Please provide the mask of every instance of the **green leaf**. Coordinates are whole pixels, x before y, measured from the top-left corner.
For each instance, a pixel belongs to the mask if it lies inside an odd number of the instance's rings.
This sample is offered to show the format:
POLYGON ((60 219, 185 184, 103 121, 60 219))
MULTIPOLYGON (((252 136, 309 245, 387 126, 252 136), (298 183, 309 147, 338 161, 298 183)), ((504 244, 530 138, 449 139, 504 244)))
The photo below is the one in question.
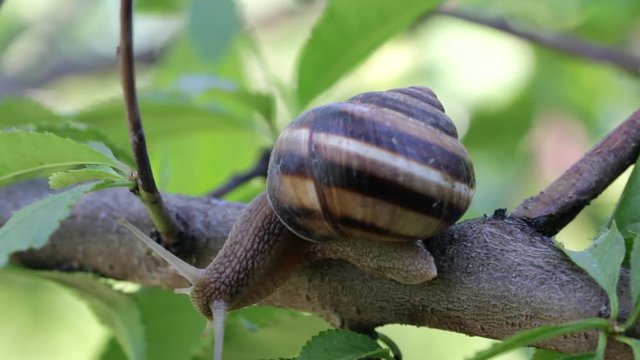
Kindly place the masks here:
POLYGON ((388 349, 382 348, 376 341, 365 335, 352 332, 340 329, 333 329, 324 331, 313 337, 309 340, 302 350, 298 358, 300 360, 324 360, 328 359, 343 360, 356 360, 364 358, 369 358, 392 359, 391 355, 388 349))
POLYGON ((192 96, 196 96, 210 102, 218 103, 231 113, 241 116, 250 116, 255 111, 263 117, 270 127, 274 127, 275 115, 275 101, 272 95, 256 92, 241 88, 236 84, 218 77, 205 74, 193 74, 180 77, 176 82, 175 86, 182 92, 192 96))
POLYGON ((637 234, 635 242, 634 240, 633 248, 631 251, 630 261, 631 267, 631 298, 633 299, 633 303, 637 306, 640 305, 640 234, 637 234))
POLYGON ((0 127, 0 131, 10 127, 36 123, 57 123, 64 122, 63 118, 57 115, 47 108, 37 102, 27 98, 22 97, 20 98, 13 98, 3 99, 0 103, 0 127))
POLYGON ((596 353, 582 353, 584 354, 567 355, 564 357, 557 360, 592 360, 596 359, 596 353))
POLYGON ((0 153, 6 155, 0 157, 0 185, 6 185, 18 179, 23 180, 25 176, 36 173, 40 174, 56 170, 62 167, 92 164, 97 164, 117 167, 118 163, 87 145, 83 144, 51 134, 24 132, 8 132, 0 134, 0 153))
POLYGON ((180 11, 184 7, 185 1, 183 0, 138 0, 134 2, 136 12, 137 11, 153 13, 170 13, 180 11))
POLYGON ((620 198, 610 221, 616 223, 621 233, 625 240, 626 247, 630 253, 635 236, 638 232, 638 224, 640 224, 640 207, 637 206, 640 202, 640 157, 636 163, 620 198))
POLYGON ((166 290, 149 288, 144 288, 132 295, 138 304, 146 331, 147 355, 148 359, 161 360, 168 360, 187 359, 200 348, 210 343, 210 337, 201 336, 207 321, 195 310, 188 296, 178 295, 166 290))
POLYGON ((441 2, 436 0, 399 0, 395 1, 379 0, 360 1, 344 0, 329 0, 321 17, 315 24, 310 37, 304 47, 299 60, 298 73, 298 99, 301 107, 305 106, 317 96, 332 85, 353 68, 365 59, 377 48, 394 35, 407 28, 420 17, 436 7, 441 2))
MULTIPOLYGON (((172 139, 167 139, 159 146, 150 146, 150 157, 162 165, 154 169, 158 186, 164 191, 192 195, 200 195, 205 194, 228 180, 231 175, 245 171, 253 166, 260 152, 260 139, 254 133, 237 130, 239 131, 221 131, 217 134, 203 131, 201 133, 172 139)), ((258 179, 240 188, 251 187, 252 198, 259 192, 264 190, 264 181, 258 179)), ((232 193, 228 200, 238 200, 232 193)))
POLYGON ((118 173, 109 167, 97 165, 81 169, 56 172, 49 177, 49 186, 53 189, 59 189, 82 182, 93 180, 103 180, 127 182, 129 179, 118 173))
POLYGON ((126 360, 127 356, 115 337, 112 336, 109 340, 107 344, 103 347, 102 352, 98 359, 103 360, 126 360))
MULTIPOLYGON (((245 360, 255 360, 258 353, 262 358, 288 358, 298 353, 303 346, 312 336, 330 327, 325 321, 316 316, 281 308, 276 308, 265 306, 251 306, 228 314, 225 333, 224 354, 224 359, 245 360)), ((191 360, 209 360, 213 351, 213 341, 208 341, 206 345, 193 354, 191 360)))
POLYGON ((242 86, 246 83, 244 65, 246 57, 246 53, 240 44, 241 37, 237 37, 227 51, 213 64, 209 61, 205 61, 197 52, 195 45, 191 40, 189 34, 183 34, 176 37, 171 46, 159 61, 159 65, 154 71, 154 82, 157 88, 165 88, 173 85, 177 80, 185 75, 185 69, 188 69, 189 73, 196 74, 205 74, 219 78, 238 85, 242 86))
POLYGON ((272 96, 267 94, 259 93, 241 89, 236 89, 233 91, 225 91, 221 89, 212 89, 205 92, 205 95, 210 96, 225 105, 227 109, 235 113, 234 108, 240 108, 249 109, 258 113, 272 129, 274 127, 275 117, 275 102, 272 96))
MULTIPOLYGON (((234 129, 253 129, 254 124, 250 119, 240 118, 223 111, 217 107, 192 104, 190 99, 181 98, 172 92, 152 95, 141 96, 140 103, 140 110, 143 118, 145 133, 147 137, 147 145, 152 146, 168 139, 176 138, 185 134, 218 133, 223 130, 234 129)), ((114 100, 87 109, 73 117, 76 121, 88 124, 105 134, 117 147, 130 148, 130 141, 126 124, 122 117, 122 100, 114 100)))
POLYGON ((630 272, 631 292, 633 303, 636 306, 640 305, 640 234, 637 234, 634 243, 630 257, 630 272))
POLYGON ((46 244, 50 236, 58 227, 61 221, 65 219, 70 213, 74 205, 82 196, 96 187, 96 184, 84 184, 71 189, 64 192, 52 195, 28 205, 14 213, 11 217, 0 230, 0 268, 6 265, 11 254, 18 251, 26 250, 32 248, 40 248, 46 244))
POLYGON ((570 259, 588 273, 606 292, 609 298, 611 306, 611 319, 617 318, 618 312, 618 307, 617 286, 621 267, 625 254, 625 247, 623 239, 614 222, 610 229, 598 236, 590 246, 585 251, 571 251, 563 248, 563 250, 570 259))
POLYGON ((640 357, 640 340, 623 336, 618 336, 614 338, 616 339, 616 340, 626 344, 632 349, 634 355, 634 359, 639 359, 640 357))
POLYGON ((535 349, 533 354, 530 360, 594 360, 595 353, 570 354, 563 353, 549 350, 535 349))
POLYGON ((117 291, 108 285, 102 283, 94 276, 86 274, 74 274, 54 272, 38 272, 39 276, 56 282, 75 292, 91 309, 103 325, 110 329, 122 349, 130 360, 146 360, 145 350, 146 346, 144 334, 145 330, 141 320, 141 315, 136 302, 127 295, 117 291))
POLYGON ((232 42, 240 27, 235 7, 234 1, 230 0, 193 0, 191 4, 188 26, 191 38, 198 52, 203 59, 210 61, 215 61, 225 52, 232 42))
POLYGON ((377 340, 389 349, 391 354, 391 357, 395 359, 396 358, 401 358, 402 356, 401 350, 396 342, 388 336, 386 334, 379 332, 376 331, 377 336, 377 340))
POLYGON ((630 256, 630 284, 633 308, 629 318, 624 325, 625 329, 629 329, 634 326, 640 316, 640 234, 636 236, 630 256))
MULTIPOLYGON (((103 144, 109 149, 110 157, 115 156, 119 160, 131 165, 135 164, 134 163, 131 153, 130 147, 121 147, 117 145, 108 137, 90 125, 68 121, 69 122, 58 124, 46 124, 38 123, 30 126, 33 131, 51 133, 64 138, 68 138, 83 143, 94 143, 98 142, 103 144)), ((104 153, 104 152, 92 145, 95 149, 104 153)))
POLYGON ((4 360, 29 360, 42 359, 50 360, 93 359, 98 360, 95 351, 103 345, 107 330, 97 320, 90 309, 78 296, 59 284, 36 275, 36 271, 15 267, 0 268, 0 307, 2 308, 0 326, 0 357, 4 360))
POLYGON ((607 319, 597 318, 591 318, 559 325, 543 326, 520 332, 503 340, 503 341, 494 345, 487 349, 476 354, 471 360, 485 360, 518 348, 531 345, 541 341, 553 338, 574 332, 598 329, 603 330, 608 329, 609 325, 607 319))
POLYGON ((57 115, 52 112, 38 103, 25 98, 4 100, 0 105, 0 114, 4 114, 0 119, 0 130, 6 130, 14 128, 20 130, 52 133, 64 138, 72 139, 80 142, 97 141, 104 143, 117 155, 120 160, 129 164, 133 164, 129 151, 129 147, 122 149, 114 145, 110 139, 96 129, 86 124, 71 122, 68 117, 57 115))

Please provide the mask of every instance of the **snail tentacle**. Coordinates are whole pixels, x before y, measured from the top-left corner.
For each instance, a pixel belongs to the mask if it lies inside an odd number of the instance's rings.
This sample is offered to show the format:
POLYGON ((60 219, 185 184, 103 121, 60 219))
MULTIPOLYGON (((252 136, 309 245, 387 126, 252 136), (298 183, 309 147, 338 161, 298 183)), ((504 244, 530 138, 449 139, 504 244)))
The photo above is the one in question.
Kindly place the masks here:
POLYGON ((227 310, 227 304, 222 301, 213 301, 210 306, 213 317, 213 326, 215 334, 214 337, 214 360, 222 360, 224 338, 225 328, 225 321, 227 310))
POLYGON ((193 266, 187 263, 154 241, 127 220, 123 218, 120 218, 116 221, 123 226, 133 234, 135 238, 143 242, 148 247, 170 264, 176 271, 193 285, 197 283, 203 278, 204 270, 193 266))

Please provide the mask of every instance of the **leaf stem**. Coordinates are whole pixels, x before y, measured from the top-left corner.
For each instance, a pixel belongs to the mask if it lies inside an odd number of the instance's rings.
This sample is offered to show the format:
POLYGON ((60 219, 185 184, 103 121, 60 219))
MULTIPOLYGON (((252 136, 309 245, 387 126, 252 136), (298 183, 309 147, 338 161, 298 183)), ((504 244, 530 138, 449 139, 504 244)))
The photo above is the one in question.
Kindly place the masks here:
POLYGON ((624 327, 624 331, 627 331, 633 328, 633 327, 636 323, 640 317, 640 304, 635 304, 635 306, 633 309, 631 314, 627 320, 624 324, 623 329, 624 327))
POLYGON ((403 358, 402 353, 399 347, 391 338, 384 334, 379 332, 375 331, 376 339, 377 340, 381 342, 389 349, 394 360, 402 360, 403 358))
POLYGON ((120 23, 120 43, 118 49, 121 80, 125 104, 125 111, 128 123, 130 137, 136 165, 138 170, 136 175, 137 181, 137 194, 148 210, 155 225, 167 245, 177 242, 179 230, 165 205, 156 185, 148 156, 145 137, 140 115, 136 91, 133 43, 133 0, 121 0, 120 23))
POLYGON ((543 326, 523 331, 506 338, 501 342, 494 345, 487 349, 476 353, 472 360, 487 360, 497 355, 510 351, 519 347, 526 346, 574 332, 590 330, 596 330, 607 331, 609 328, 608 320, 600 318, 589 318, 575 321, 559 325, 543 326))
POLYGON ((605 358, 605 354, 608 336, 607 332, 605 331, 600 331, 598 339, 598 342, 596 350, 594 357, 594 360, 604 360, 605 358))

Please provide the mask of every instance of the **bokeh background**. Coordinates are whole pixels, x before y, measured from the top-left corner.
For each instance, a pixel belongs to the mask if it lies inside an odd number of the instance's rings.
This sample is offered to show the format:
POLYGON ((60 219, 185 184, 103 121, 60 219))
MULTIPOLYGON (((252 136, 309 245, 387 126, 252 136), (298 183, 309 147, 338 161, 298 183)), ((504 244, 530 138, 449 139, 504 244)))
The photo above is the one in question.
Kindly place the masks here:
MULTIPOLYGON (((639 77, 617 68, 547 49, 494 29, 434 13, 425 16, 400 35, 395 36, 309 106, 343 100, 359 92, 422 84, 435 90, 455 124, 475 164, 478 191, 466 217, 477 217, 503 207, 510 210, 554 179, 640 105, 639 77)), ((264 149, 269 147, 277 133, 303 109, 292 103, 300 52, 316 20, 321 14, 325 2, 309 0, 218 0, 140 0, 137 5, 135 35, 142 114, 156 178, 162 191, 198 196, 205 195, 239 172, 250 168, 264 149), (257 114, 256 109, 273 114, 271 123, 257 114)), ((29 120, 70 119, 97 128, 126 154, 128 145, 116 59, 119 26, 117 1, 102 0, 7 0, 0 8, 0 116, 29 120)), ((124 359, 107 326, 100 322, 87 303, 91 297, 16 270, 0 270, 0 359, 90 359, 124 359)), ((520 28, 543 34, 566 34, 626 52, 640 54, 640 3, 636 0, 589 1, 585 0, 543 1, 463 0, 447 4, 487 18, 504 18, 520 28)), ((207 359, 207 339, 199 336, 205 324, 191 309, 187 299, 159 289, 142 289, 134 284, 110 282, 139 304, 147 333, 149 359, 207 359)), ((309 337, 327 326, 322 320, 306 314, 263 308, 254 308, 231 315, 225 354, 231 359, 269 358, 295 354, 309 337)), ((397 341, 408 359, 461 359, 489 345, 492 341, 435 330, 393 325, 380 329, 397 341)), ((586 247, 610 217, 628 175, 624 175, 556 237, 575 250, 586 247)), ((247 201, 264 188, 264 179, 256 179, 225 197, 233 201, 247 201)), ((528 359, 528 350, 508 354, 500 359, 528 359)))

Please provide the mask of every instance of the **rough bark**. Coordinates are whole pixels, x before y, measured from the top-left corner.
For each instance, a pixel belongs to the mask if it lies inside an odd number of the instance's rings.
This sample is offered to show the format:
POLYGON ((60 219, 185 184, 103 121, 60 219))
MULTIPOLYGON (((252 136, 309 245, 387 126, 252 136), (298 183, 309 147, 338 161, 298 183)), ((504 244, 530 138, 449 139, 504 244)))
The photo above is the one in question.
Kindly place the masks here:
MULTIPOLYGON (((607 316, 607 296, 586 274, 574 265, 553 245, 552 240, 539 234, 526 223, 517 219, 491 216, 475 219, 457 225, 441 235, 426 242, 437 263, 439 274, 436 280, 415 286, 402 285, 386 279, 373 277, 348 264, 337 261, 318 261, 302 269, 263 303, 315 312, 336 325, 356 329, 364 329, 388 323, 400 323, 431 327, 499 339, 524 329, 546 324, 555 324, 588 317, 607 316)), ((152 225, 139 201, 125 190, 107 190, 86 196, 76 207, 71 217, 65 221, 46 247, 15 255, 13 260, 31 268, 93 271, 109 277, 134 281, 147 285, 174 288, 187 285, 164 262, 153 255, 114 222, 117 217, 124 216, 144 231, 152 232, 152 225)), ((189 227, 194 242, 181 254, 185 259, 202 267, 214 257, 243 206, 213 199, 167 196, 167 203, 189 227)), ((46 182, 32 181, 0 190, 0 224, 4 223, 14 210, 48 193, 46 182)), ((588 351, 595 348, 597 337, 595 333, 581 333, 544 342, 543 347, 570 352, 588 351)), ((622 271, 620 289, 622 318, 626 317, 630 309, 628 271, 622 271)), ((610 359, 632 359, 626 346, 612 342, 607 352, 610 359)), ((636 326, 631 336, 640 335, 640 327, 636 326)))
POLYGON ((626 169, 635 162, 640 151, 640 109, 632 114, 564 173, 537 195, 526 200, 513 211, 512 215, 526 220, 539 231, 544 234, 550 236, 554 235, 572 221, 580 212, 586 206, 603 191, 626 169))

